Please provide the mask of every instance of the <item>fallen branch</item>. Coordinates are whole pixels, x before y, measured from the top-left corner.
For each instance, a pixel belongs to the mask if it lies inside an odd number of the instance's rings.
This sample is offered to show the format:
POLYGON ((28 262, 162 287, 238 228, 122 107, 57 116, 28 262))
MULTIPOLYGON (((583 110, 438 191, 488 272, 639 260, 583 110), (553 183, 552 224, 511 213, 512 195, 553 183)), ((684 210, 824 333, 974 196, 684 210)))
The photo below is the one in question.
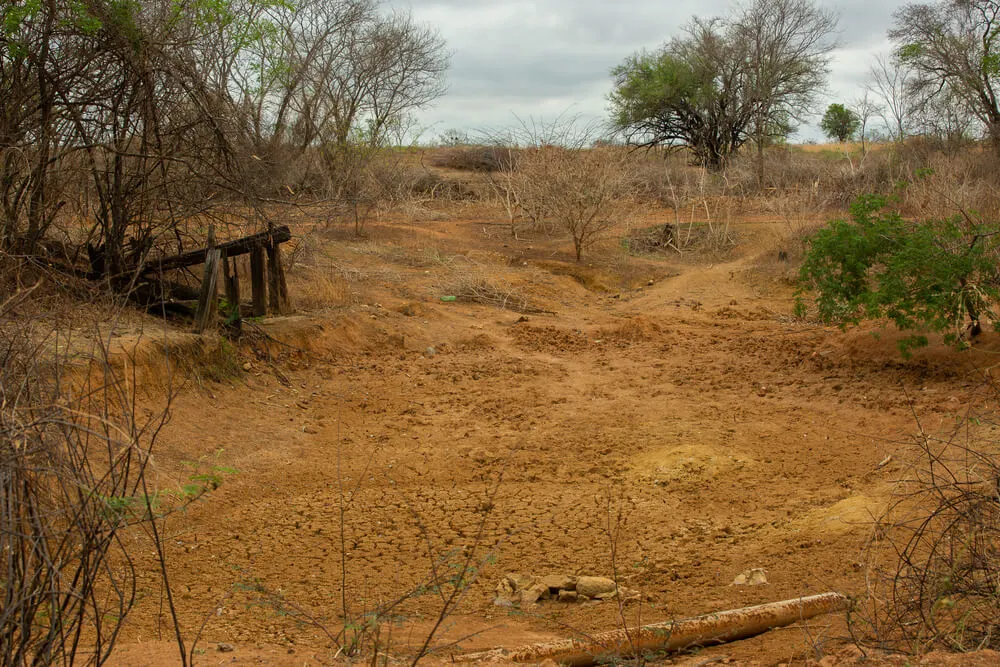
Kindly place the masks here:
POLYGON ((710 614, 693 618, 648 625, 638 628, 600 633, 583 640, 571 639, 530 645, 512 649, 499 649, 456 656, 456 661, 465 662, 494 661, 535 663, 550 659, 560 664, 584 667, 622 657, 633 657, 636 653, 651 652, 671 652, 693 647, 724 643, 756 636, 774 628, 785 626, 817 616, 846 609, 848 600, 836 592, 817 595, 710 614))

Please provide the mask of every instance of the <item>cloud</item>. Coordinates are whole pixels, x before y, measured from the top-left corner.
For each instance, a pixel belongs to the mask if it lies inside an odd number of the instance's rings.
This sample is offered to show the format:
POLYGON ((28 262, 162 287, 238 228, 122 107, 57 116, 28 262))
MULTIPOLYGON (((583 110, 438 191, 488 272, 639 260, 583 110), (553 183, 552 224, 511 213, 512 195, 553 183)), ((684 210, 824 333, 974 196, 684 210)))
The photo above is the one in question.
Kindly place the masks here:
MULTIPOLYGON (((486 128, 497 129, 517 123, 516 117, 552 118, 560 113, 578 114, 588 119, 603 120, 611 80, 609 71, 627 56, 643 48, 655 48, 679 34, 694 14, 703 17, 726 15, 735 3, 723 0, 683 0, 672 2, 622 0, 614 4, 601 0, 392 0, 387 6, 412 13, 415 18, 437 28, 453 53, 447 94, 419 115, 419 123, 428 130, 422 140, 432 140, 447 128, 473 131, 486 128)), ((840 13, 839 49, 832 55, 830 100, 850 100, 860 93, 873 54, 887 50, 886 36, 894 11, 906 3, 902 0, 841 0, 819 3, 840 13)), ((806 128, 799 136, 818 137, 818 130, 806 128)))

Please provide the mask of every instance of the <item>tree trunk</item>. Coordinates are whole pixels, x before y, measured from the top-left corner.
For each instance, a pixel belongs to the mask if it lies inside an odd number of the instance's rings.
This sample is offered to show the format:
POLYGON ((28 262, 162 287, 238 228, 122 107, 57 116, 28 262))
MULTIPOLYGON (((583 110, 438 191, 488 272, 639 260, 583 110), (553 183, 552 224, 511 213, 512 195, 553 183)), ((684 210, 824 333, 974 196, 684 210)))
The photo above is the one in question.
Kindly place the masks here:
POLYGON ((47 185, 52 137, 52 124, 51 117, 54 104, 54 96, 51 92, 46 69, 48 62, 51 37, 56 10, 55 3, 50 0, 46 5, 46 15, 42 38, 42 47, 38 56, 37 69, 37 81, 39 97, 40 127, 37 150, 37 160, 31 179, 31 192, 28 208, 28 225, 24 241, 24 250, 26 254, 33 255, 46 225, 45 220, 48 207, 47 185))

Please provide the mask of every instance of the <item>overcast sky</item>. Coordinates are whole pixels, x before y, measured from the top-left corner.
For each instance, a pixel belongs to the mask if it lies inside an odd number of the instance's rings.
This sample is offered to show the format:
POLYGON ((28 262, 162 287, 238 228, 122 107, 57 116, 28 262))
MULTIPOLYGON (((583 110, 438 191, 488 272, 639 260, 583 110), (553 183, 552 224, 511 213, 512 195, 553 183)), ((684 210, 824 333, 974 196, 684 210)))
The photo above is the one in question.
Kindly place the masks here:
MULTIPOLYGON (((419 114, 423 143, 437 140, 448 129, 458 129, 474 135, 480 130, 494 131, 517 124, 517 118, 553 119, 562 114, 578 115, 585 119, 602 120, 606 118, 606 98, 611 86, 610 69, 641 48, 655 49, 680 31, 692 16, 708 17, 728 15, 737 2, 719 0, 387 0, 389 6, 411 11, 415 18, 437 28, 453 54, 447 93, 432 107, 419 114)), ((833 55, 829 102, 851 100, 859 94, 873 55, 889 49, 886 33, 896 9, 908 3, 904 0, 818 0, 821 6, 835 10, 840 16, 839 48, 833 55)), ((821 137, 815 127, 801 128, 797 140, 821 137)))

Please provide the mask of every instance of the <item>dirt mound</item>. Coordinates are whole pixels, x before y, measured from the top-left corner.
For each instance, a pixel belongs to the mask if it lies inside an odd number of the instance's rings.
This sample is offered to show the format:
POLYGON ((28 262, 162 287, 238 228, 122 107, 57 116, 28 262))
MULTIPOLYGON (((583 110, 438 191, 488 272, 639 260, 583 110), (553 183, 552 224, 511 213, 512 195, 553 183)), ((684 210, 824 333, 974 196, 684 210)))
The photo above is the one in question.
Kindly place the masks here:
POLYGON ((726 473, 742 471, 755 464, 750 458, 738 452, 719 446, 690 444, 686 445, 670 446, 643 454, 635 459, 635 469, 640 478, 651 482, 656 485, 666 486, 674 482, 685 482, 708 483, 726 473))
POLYGON ((581 330, 573 330, 547 325, 538 326, 521 323, 516 325, 510 329, 510 336, 518 346, 524 349, 534 351, 541 351, 559 354, 583 351, 594 345, 594 341, 581 330))
POLYGON ((665 334, 669 334, 669 330, 645 316, 634 316, 628 318, 623 322, 615 326, 602 328, 598 330, 596 337, 601 340, 608 340, 623 343, 647 342, 666 338, 665 334))

